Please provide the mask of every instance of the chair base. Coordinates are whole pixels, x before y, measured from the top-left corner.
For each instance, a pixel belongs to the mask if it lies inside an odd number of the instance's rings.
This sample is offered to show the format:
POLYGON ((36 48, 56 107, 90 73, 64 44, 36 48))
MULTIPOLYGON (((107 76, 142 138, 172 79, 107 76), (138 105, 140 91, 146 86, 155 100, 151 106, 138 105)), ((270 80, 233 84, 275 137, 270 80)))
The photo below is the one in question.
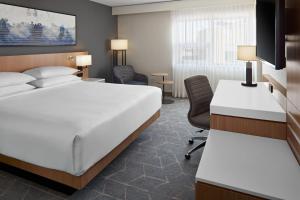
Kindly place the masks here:
POLYGON ((191 157, 191 154, 199 149, 200 149, 206 145, 206 141, 203 142, 192 149, 185 155, 185 157, 188 161, 191 157))
MULTIPOLYGON (((207 138, 208 137, 203 137, 197 136, 199 137, 191 137, 189 140, 189 144, 193 144, 194 142, 194 140, 199 140, 204 141, 189 151, 188 152, 185 156, 185 157, 188 161, 191 157, 191 154, 199 149, 200 149, 205 146, 207 138)), ((203 129, 202 129, 196 132, 202 133, 205 130, 203 129)))
POLYGON ((207 137, 193 137, 189 139, 189 144, 192 144, 190 145, 194 144, 194 140, 200 140, 204 141, 207 140, 207 137))

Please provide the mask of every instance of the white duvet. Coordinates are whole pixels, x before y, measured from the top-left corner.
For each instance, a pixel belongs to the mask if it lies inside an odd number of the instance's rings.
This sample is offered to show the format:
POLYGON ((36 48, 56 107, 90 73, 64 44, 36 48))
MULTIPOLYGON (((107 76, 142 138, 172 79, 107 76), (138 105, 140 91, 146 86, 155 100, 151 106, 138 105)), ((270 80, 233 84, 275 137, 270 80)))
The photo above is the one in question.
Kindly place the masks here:
POLYGON ((119 144, 147 120, 156 112, 161 108, 161 90, 155 87, 108 84, 93 82, 87 82, 81 81, 76 83, 51 88, 39 89, 6 98, 0 98, 0 154, 11 157, 40 166, 48 168, 63 171, 78 176, 82 174, 119 144))

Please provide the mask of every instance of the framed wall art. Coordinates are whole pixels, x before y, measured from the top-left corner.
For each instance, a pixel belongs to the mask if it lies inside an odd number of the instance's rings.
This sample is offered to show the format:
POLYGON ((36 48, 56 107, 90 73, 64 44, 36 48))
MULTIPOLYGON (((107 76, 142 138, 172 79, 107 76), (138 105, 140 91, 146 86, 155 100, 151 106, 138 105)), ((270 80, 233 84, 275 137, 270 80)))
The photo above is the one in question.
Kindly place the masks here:
POLYGON ((76 45, 76 16, 66 14, 47 11, 31 8, 23 7, 0 3, 0 46, 48 46, 71 45, 76 45))

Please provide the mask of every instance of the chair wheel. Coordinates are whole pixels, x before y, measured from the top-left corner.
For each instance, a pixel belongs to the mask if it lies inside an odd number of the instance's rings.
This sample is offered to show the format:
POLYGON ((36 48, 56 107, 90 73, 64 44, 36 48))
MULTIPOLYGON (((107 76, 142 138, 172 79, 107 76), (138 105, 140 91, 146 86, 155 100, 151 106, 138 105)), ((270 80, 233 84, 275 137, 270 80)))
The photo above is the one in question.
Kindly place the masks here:
POLYGON ((189 145, 190 143, 192 145, 194 142, 194 140, 190 139, 189 141, 189 145))
POLYGON ((191 157, 191 155, 190 154, 186 154, 185 157, 188 161, 191 157))

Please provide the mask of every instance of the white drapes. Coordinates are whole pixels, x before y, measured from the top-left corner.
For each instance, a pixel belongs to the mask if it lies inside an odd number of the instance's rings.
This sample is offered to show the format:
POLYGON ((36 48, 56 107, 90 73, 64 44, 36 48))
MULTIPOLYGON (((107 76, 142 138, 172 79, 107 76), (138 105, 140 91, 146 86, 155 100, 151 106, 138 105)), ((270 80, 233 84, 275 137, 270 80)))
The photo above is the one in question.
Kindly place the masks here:
POLYGON ((173 93, 174 97, 186 97, 184 85, 184 79, 191 76, 199 74, 208 76, 211 85, 214 90, 217 85, 218 81, 222 79, 233 79, 240 80, 244 79, 245 69, 245 62, 237 61, 236 57, 238 45, 255 44, 256 34, 255 25, 256 21, 255 16, 255 4, 249 5, 241 5, 217 7, 200 8, 174 11, 172 13, 172 41, 173 73, 174 84, 173 93))

